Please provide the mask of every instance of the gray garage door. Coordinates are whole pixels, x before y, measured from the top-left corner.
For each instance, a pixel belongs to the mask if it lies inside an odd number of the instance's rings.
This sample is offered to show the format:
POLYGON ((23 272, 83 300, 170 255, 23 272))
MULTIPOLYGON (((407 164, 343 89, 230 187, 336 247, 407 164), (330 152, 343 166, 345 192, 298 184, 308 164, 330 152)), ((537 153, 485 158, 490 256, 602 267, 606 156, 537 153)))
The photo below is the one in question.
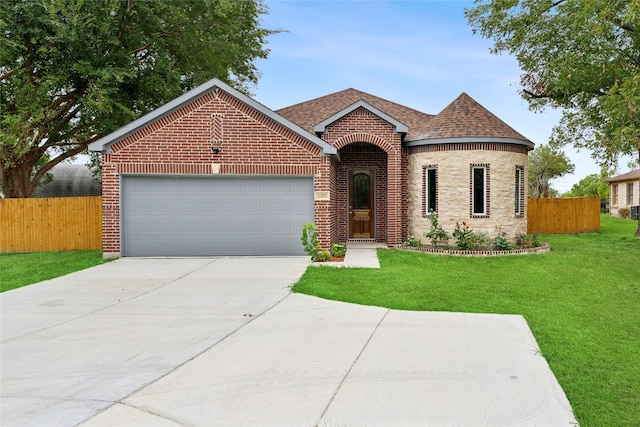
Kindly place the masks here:
POLYGON ((303 223, 313 221, 313 177, 213 177, 123 176, 122 181, 122 243, 123 256, 201 256, 224 255, 304 255, 300 239, 303 223))

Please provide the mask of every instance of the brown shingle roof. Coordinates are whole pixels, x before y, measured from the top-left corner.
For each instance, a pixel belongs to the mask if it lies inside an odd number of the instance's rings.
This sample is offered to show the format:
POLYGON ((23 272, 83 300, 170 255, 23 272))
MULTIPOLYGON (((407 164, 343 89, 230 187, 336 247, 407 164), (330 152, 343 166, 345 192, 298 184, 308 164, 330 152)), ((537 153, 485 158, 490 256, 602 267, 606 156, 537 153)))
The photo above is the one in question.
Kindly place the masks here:
POLYGON ((334 114, 343 110, 360 100, 364 101, 394 118, 409 128, 409 134, 414 129, 423 129, 433 117, 433 116, 355 89, 351 88, 324 96, 275 111, 277 113, 308 131, 313 132, 313 127, 334 114))
POLYGON ((517 132, 496 116, 483 107, 464 92, 436 116, 424 113, 358 90, 351 88, 275 111, 280 115, 293 122, 309 132, 313 132, 313 127, 334 114, 345 109, 360 100, 364 101, 382 111, 407 126, 409 130, 406 136, 406 141, 417 140, 448 138, 480 138, 484 137, 497 138, 511 138, 528 141, 526 137, 517 132))
POLYGON ((446 107, 431 121, 428 130, 420 135, 415 135, 410 138, 416 140, 425 139, 458 138, 512 138, 527 141, 527 138, 516 131, 465 93, 463 93, 446 107))
POLYGON ((636 169, 624 174, 609 178, 604 181, 608 182, 613 182, 626 181, 640 179, 640 169, 636 169))

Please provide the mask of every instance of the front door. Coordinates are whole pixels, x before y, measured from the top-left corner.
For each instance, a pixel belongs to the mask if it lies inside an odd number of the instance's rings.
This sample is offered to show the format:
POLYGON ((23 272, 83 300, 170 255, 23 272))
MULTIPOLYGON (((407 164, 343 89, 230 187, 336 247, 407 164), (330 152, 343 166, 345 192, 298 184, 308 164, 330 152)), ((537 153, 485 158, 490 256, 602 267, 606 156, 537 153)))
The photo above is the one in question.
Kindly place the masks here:
POLYGON ((374 232, 375 228, 374 219, 374 174, 372 170, 351 170, 349 173, 349 238, 358 239, 370 239, 375 237, 374 232))

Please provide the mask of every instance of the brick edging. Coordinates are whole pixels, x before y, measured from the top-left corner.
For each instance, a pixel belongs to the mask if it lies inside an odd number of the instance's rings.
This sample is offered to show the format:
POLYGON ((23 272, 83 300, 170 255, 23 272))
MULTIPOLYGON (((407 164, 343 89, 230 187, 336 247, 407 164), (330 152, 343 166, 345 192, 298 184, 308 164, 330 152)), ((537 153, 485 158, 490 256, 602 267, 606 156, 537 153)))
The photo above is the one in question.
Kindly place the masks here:
POLYGON ((405 244, 396 245, 395 248, 399 249, 416 251, 440 255, 461 256, 482 256, 486 257, 493 256, 502 256, 525 255, 537 253, 546 253, 550 252, 550 244, 544 243, 538 247, 532 248, 516 249, 508 251, 488 250, 469 250, 443 249, 433 248, 424 246, 418 247, 409 246, 405 244))

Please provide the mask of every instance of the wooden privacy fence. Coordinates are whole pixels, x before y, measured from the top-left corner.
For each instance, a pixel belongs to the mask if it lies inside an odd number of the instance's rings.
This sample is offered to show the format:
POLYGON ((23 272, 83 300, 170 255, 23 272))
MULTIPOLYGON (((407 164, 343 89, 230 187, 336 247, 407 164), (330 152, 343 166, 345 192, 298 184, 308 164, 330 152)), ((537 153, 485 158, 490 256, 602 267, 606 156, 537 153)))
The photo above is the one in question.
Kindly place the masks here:
POLYGON ((565 198, 528 198, 528 219, 527 234, 571 234, 589 232, 596 232, 600 231, 600 198, 597 196, 593 197, 565 198))
POLYGON ((4 199, 0 199, 0 252, 24 252, 101 249, 102 243, 102 197, 98 196, 86 197, 4 199))

